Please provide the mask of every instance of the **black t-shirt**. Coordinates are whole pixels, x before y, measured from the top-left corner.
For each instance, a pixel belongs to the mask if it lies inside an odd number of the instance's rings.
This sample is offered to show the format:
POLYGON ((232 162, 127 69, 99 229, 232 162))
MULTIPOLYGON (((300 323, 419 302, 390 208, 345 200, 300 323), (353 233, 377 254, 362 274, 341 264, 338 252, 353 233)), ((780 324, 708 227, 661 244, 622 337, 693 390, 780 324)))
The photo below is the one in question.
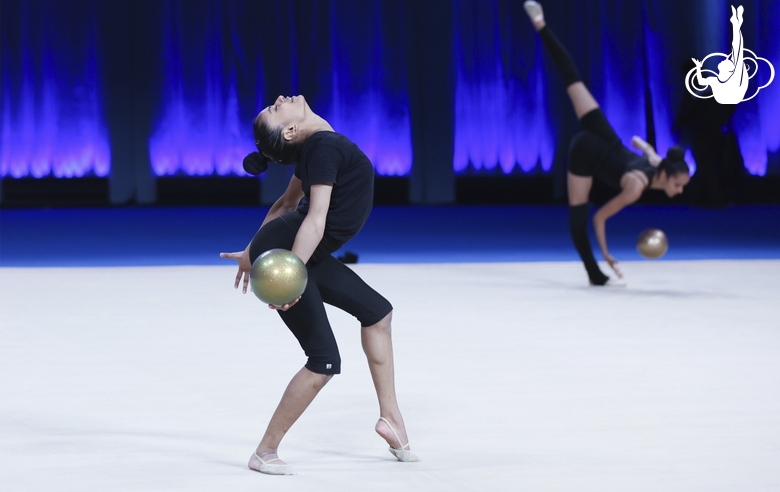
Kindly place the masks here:
POLYGON ((319 131, 308 138, 304 144, 300 160, 295 166, 294 174, 302 181, 304 195, 297 210, 305 215, 309 211, 310 189, 312 185, 324 183, 333 183, 330 205, 327 215, 323 239, 318 250, 324 249, 329 254, 338 249, 351 238, 355 236, 365 223, 372 209, 374 188, 374 171, 370 160, 356 145, 343 135, 328 131, 319 131))

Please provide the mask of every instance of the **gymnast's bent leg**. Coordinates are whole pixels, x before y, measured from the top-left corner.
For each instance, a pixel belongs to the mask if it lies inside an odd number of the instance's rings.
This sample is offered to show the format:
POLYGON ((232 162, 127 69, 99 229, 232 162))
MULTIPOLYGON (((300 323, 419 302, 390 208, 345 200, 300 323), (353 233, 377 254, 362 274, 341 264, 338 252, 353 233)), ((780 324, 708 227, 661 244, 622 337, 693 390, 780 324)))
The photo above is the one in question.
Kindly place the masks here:
POLYGON ((391 330, 392 306, 386 299, 369 286, 351 269, 330 255, 311 268, 310 275, 317 282, 324 301, 355 316, 361 324, 361 336, 362 346, 367 359, 380 406, 380 418, 375 427, 376 432, 390 445, 392 453, 401 461, 418 461, 417 456, 410 451, 409 442, 403 418, 398 405, 395 388, 393 351, 391 330))
POLYGON ((265 433, 256 451, 256 456, 250 457, 250 468, 261 472, 259 460, 279 460, 274 463, 283 463, 278 459, 277 450, 283 437, 333 375, 340 373, 340 358, 336 341, 326 315, 325 308, 316 283, 310 280, 300 300, 288 310, 279 312, 285 323, 297 338, 308 358, 306 365, 294 376, 284 393, 280 402, 269 423, 265 433))
MULTIPOLYGON (((263 437, 255 452, 250 458, 249 467, 254 470, 271 474, 294 474, 294 470, 278 457, 277 450, 283 437, 333 375, 340 373, 340 357, 337 345, 327 318, 324 305, 317 284, 310 280, 298 303, 286 311, 278 312, 288 327, 298 340, 308 358, 306 365, 293 377, 285 391, 279 404, 270 421, 263 437)), ((273 248, 291 249, 301 220, 294 212, 270 222, 260 229, 253 239, 250 248, 250 257, 252 261, 263 252, 273 248)))

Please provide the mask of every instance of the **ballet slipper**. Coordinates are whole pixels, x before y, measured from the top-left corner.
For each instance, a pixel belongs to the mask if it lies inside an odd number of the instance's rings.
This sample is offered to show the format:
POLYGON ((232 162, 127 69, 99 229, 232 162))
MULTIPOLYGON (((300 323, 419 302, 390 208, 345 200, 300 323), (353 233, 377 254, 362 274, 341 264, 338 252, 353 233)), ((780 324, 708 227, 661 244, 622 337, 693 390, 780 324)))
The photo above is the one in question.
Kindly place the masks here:
POLYGON ((523 6, 527 14, 533 23, 538 22, 543 20, 543 13, 541 5, 537 2, 532 0, 528 0, 524 2, 523 6))
MULTIPOLYGON (((405 462, 416 462, 420 461, 419 457, 411 451, 404 448, 409 447, 409 443, 402 445, 396 449, 391 446, 387 449, 400 461, 405 462)), ((393 427, 388 420, 380 416, 380 420, 384 421, 390 429, 399 445, 402 443, 398 435, 393 427)))
POLYGON ((250 458, 250 464, 253 457, 260 462, 260 466, 256 468, 249 467, 251 469, 265 474, 274 475, 295 475, 296 473, 294 468, 287 464, 273 464, 272 461, 282 461, 278 458, 271 459, 267 461, 263 460, 256 452, 250 458))

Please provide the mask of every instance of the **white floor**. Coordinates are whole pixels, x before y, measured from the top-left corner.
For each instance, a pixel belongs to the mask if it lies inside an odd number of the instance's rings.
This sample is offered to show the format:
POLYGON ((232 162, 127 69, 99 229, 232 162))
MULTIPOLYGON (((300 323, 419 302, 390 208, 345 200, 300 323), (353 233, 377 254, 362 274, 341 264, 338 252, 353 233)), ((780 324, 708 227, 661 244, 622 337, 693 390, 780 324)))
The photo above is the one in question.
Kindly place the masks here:
POLYGON ((234 267, 188 267, 64 269, 0 269, 0 487, 4 491, 258 491, 394 491, 770 491, 780 490, 780 261, 644 262, 623 264, 630 281, 627 289, 588 288, 578 263, 356 265, 357 272, 393 302, 398 393, 414 448, 423 463, 396 463, 372 428, 379 414, 354 319, 332 310, 332 320, 342 352, 343 374, 334 378, 284 440, 280 454, 299 470, 295 477, 272 477, 249 471, 245 466, 287 382, 305 361, 296 342, 275 314, 251 296, 233 291, 234 267))

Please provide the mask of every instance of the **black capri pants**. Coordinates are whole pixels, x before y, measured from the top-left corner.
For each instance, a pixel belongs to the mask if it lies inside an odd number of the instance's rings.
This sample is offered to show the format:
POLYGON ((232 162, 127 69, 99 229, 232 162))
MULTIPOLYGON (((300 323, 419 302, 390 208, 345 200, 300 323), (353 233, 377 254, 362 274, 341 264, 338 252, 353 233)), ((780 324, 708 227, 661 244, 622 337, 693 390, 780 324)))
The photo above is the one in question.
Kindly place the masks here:
MULTIPOLYGON (((326 314, 324 303, 330 304, 356 317, 364 328, 380 321, 392 311, 392 306, 385 298, 370 287, 351 269, 332 256, 325 245, 321 242, 307 266, 308 282, 299 302, 286 311, 278 311, 279 315, 298 341, 308 359, 305 367, 314 373, 325 374, 340 374, 341 360, 335 337, 326 314)), ((297 233, 305 217, 303 213, 296 211, 279 217, 268 223, 257 232, 250 244, 250 258, 252 262, 265 251, 276 248, 291 250, 297 233)))

